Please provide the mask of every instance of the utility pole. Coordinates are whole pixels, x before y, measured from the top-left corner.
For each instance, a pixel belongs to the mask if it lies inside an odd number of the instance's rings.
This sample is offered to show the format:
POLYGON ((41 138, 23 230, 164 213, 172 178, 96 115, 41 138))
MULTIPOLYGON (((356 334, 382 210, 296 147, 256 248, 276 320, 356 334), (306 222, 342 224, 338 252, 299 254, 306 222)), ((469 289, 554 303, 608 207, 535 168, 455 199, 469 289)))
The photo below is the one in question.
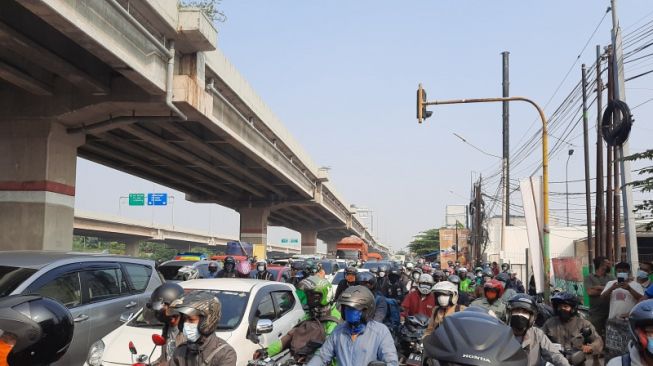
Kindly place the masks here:
POLYGON ((597 100, 597 151, 597 158, 596 162, 597 166, 596 175, 596 214, 595 223, 596 227, 595 231, 596 241, 595 240, 598 256, 606 256, 605 235, 604 207, 603 202, 604 189, 603 182, 603 141, 601 125, 603 86, 601 76, 601 49, 598 44, 596 47, 596 54, 597 100))
MULTIPOLYGON (((637 241, 635 223, 633 213, 632 187, 629 183, 631 182, 631 173, 630 162, 623 159, 630 155, 628 139, 621 146, 617 148, 617 159, 620 163, 621 177, 621 184, 624 219, 624 227, 628 257, 628 261, 631 265, 632 271, 636 271, 639 265, 637 241)), ((612 41, 615 59, 614 68, 616 81, 614 91, 614 98, 625 102, 626 98, 625 93, 625 87, 623 58, 622 35, 617 15, 616 4, 616 0, 611 0, 612 18, 613 25, 612 34, 612 41)))
POLYGON ((587 238, 588 264, 591 266, 593 262, 594 254, 594 248, 592 238, 592 222, 591 207, 589 161, 589 138, 588 121, 587 98, 587 74, 586 65, 582 63, 582 96, 583 100, 582 104, 583 114, 583 127, 584 149, 585 189, 586 211, 587 238))
POLYGON ((569 182, 568 175, 568 164, 570 159, 574 152, 574 150, 569 148, 568 153, 568 158, 566 162, 566 167, 565 171, 566 171, 565 177, 565 181, 566 195, 565 193, 566 199, 566 226, 568 227, 570 226, 569 221, 569 199, 568 180, 569 182))
MULTIPOLYGON (((505 100, 502 104, 503 108, 502 118, 503 116, 503 157, 504 195, 505 217, 504 222, 504 226, 510 226, 510 197, 509 152, 509 102, 505 100)), ((505 50, 502 54, 503 91, 502 96, 505 98, 509 97, 509 52, 505 50)), ((502 250, 504 250, 503 245, 502 246, 502 250)))

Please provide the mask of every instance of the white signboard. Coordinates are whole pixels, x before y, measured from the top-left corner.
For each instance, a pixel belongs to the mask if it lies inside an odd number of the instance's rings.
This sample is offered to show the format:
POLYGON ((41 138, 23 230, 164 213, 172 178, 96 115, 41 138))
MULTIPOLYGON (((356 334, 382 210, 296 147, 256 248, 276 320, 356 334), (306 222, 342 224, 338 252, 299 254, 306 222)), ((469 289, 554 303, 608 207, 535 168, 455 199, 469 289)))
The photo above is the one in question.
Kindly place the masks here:
POLYGON ((529 245, 531 256, 536 289, 537 293, 544 293, 544 270, 542 249, 543 231, 543 213, 542 200, 541 177, 532 177, 520 180, 520 188, 522 195, 529 245))

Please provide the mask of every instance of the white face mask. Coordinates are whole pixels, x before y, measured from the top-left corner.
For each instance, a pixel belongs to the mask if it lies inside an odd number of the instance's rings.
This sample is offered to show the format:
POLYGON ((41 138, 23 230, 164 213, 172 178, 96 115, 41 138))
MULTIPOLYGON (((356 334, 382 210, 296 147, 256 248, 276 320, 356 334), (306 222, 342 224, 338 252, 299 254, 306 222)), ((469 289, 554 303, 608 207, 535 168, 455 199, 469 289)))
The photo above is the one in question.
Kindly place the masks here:
POLYGON ((439 295, 437 298, 437 299, 439 306, 444 307, 450 306, 449 305, 451 296, 449 295, 439 295))
POLYGON ((194 342, 198 340, 199 338, 198 324, 194 323, 185 322, 183 328, 183 332, 185 336, 190 342, 194 342))
POLYGON ((379 278, 381 278, 385 277, 385 272, 379 272, 378 275, 379 278))
POLYGON ((265 270, 266 269, 262 266, 258 266, 257 269, 260 273, 261 272, 265 270))

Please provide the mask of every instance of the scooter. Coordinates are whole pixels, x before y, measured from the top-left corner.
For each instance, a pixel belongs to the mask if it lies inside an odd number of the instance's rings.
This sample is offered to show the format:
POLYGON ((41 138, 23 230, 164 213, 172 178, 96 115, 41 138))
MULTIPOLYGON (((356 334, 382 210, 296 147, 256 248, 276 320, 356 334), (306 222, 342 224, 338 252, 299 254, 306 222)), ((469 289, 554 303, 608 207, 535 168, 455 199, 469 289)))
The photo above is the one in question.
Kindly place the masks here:
POLYGON ((149 356, 142 354, 138 355, 138 353, 132 341, 130 341, 128 345, 131 356, 131 360, 132 366, 151 366, 152 362, 151 358, 157 346, 164 346, 166 342, 164 338, 159 334, 153 334, 152 339, 154 346, 149 356))
POLYGON ((398 344, 397 347, 401 355, 400 358, 400 364, 420 366, 422 363, 422 359, 423 349, 422 340, 429 321, 428 317, 422 314, 417 314, 419 315, 407 317, 403 324, 400 326, 397 339, 398 344))

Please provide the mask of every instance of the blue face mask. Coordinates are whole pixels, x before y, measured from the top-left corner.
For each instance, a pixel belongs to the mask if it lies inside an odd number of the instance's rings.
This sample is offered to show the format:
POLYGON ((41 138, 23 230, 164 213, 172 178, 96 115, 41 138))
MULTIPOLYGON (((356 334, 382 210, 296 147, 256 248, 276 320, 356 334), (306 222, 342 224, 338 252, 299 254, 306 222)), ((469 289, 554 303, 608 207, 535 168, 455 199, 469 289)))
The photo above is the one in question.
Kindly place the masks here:
POLYGON ((361 323, 362 315, 362 311, 347 306, 346 308, 345 306, 345 321, 350 324, 350 325, 355 326, 359 325, 361 323))
POLYGON ((647 351, 651 354, 653 354, 653 337, 647 337, 648 340, 647 345, 647 351))

